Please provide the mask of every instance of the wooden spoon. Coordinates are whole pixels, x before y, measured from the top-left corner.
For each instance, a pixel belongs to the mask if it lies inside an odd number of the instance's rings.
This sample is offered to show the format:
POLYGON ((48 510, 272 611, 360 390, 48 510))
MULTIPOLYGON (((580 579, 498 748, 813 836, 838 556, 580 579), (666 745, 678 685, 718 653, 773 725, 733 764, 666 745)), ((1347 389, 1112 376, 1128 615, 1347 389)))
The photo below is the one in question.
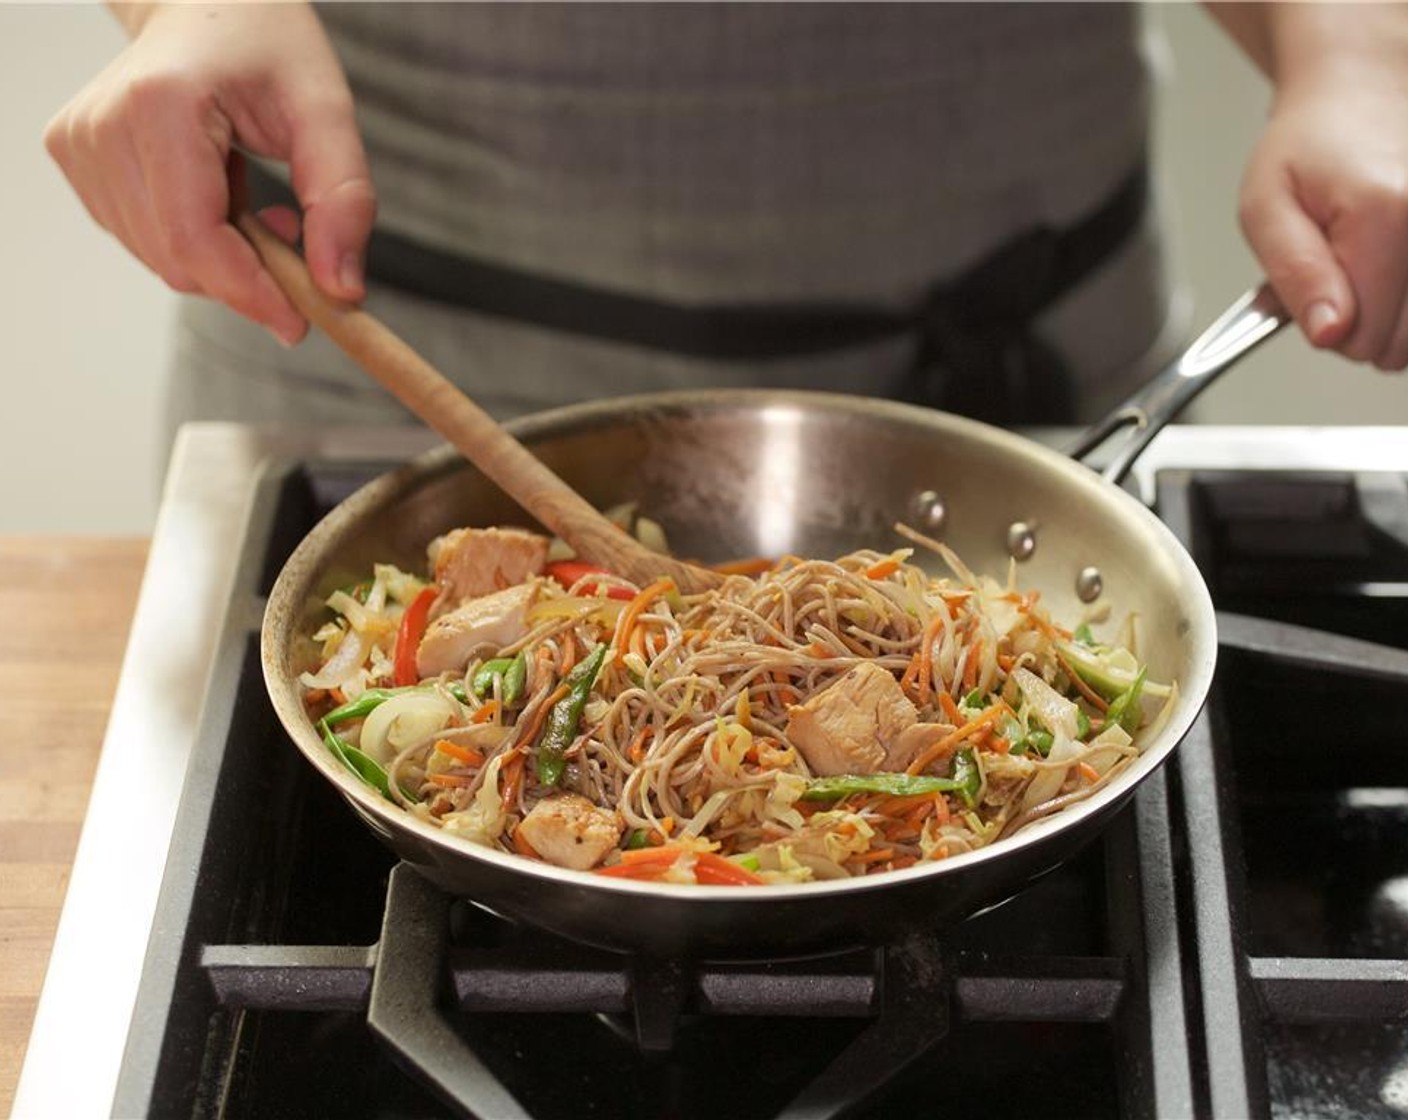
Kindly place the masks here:
POLYGON ((387 326, 358 306, 329 298, 316 286, 302 257, 250 213, 237 217, 238 226, 295 307, 322 330, 361 367, 537 519, 571 545, 581 558, 642 585, 669 575, 681 591, 693 594, 719 585, 721 574, 650 551, 604 516, 387 326))

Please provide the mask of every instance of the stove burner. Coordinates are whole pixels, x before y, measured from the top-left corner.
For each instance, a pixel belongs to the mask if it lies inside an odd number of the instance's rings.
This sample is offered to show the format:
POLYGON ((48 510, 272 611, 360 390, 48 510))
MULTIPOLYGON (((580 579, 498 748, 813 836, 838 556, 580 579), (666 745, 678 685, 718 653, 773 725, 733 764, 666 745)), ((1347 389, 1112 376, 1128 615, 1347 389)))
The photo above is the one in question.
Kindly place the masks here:
POLYGON ((562 942, 448 898, 384 852, 286 744, 264 696, 255 644, 260 597, 283 559, 317 516, 370 472, 310 463, 273 472, 261 491, 172 851, 157 932, 150 951, 115 1106, 119 1114, 417 1116, 800 1116, 933 1114, 937 1102, 979 1101, 984 1116, 1401 1116, 1408 1092, 1408 790, 1402 764, 1408 720, 1408 606, 1408 481, 1395 474, 1164 471, 1158 478, 1158 509, 1194 553, 1219 606, 1223 660, 1207 709, 1174 757, 1082 857, 948 935, 802 961, 735 963, 638 960, 562 942))

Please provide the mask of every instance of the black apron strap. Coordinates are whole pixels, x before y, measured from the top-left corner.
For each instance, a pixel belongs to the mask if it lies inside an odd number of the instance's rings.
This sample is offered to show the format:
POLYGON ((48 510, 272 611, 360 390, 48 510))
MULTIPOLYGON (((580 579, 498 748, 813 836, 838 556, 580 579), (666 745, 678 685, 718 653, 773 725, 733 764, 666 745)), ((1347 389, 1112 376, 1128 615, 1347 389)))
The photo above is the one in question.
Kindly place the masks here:
MULTIPOLYGON (((917 308, 896 312, 851 303, 681 304, 556 279, 437 249, 381 228, 374 230, 367 251, 367 273, 373 280, 425 299, 549 329, 692 357, 715 360, 763 360, 802 357, 917 333, 917 361, 903 396, 925 404, 1001 422, 1067 422, 1075 417, 1072 387, 1055 354, 1032 333, 1031 324, 1042 311, 1111 256, 1140 223, 1147 199, 1147 176, 1143 161, 1103 203, 1065 231, 1040 227, 1018 237, 954 279, 935 286, 917 308)), ((254 162, 247 169, 249 206, 295 205, 288 186, 254 162)))

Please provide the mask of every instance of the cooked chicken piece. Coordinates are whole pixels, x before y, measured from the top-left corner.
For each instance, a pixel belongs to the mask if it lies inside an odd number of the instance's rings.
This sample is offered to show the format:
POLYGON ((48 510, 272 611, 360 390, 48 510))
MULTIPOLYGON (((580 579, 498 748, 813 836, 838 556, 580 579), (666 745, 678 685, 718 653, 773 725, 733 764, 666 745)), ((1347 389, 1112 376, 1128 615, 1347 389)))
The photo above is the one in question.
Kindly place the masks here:
POLYGON ((956 728, 953 724, 920 722, 903 729, 888 746, 884 769, 888 771, 900 771, 906 769, 915 758, 933 744, 954 732, 956 728))
POLYGON ((577 870, 585 870, 594 866, 619 843, 622 827, 615 813, 599 807, 580 795, 568 793, 553 795, 538 803, 519 824, 518 831, 533 849, 548 863, 577 870))
POLYGON ((546 561, 550 541, 539 534, 512 528, 460 528, 436 538, 428 546, 428 554, 436 580, 443 590, 442 601, 452 608, 466 599, 482 596, 525 581, 542 573, 546 561))
POLYGON ((918 719, 917 709, 903 693, 893 675, 884 669, 864 662, 801 705, 789 707, 786 735, 802 754, 815 776, 869 773, 895 768, 887 763, 887 746, 918 719))
POLYGON ((417 650, 417 668, 422 679, 448 671, 464 669, 476 649, 487 645, 497 650, 514 642, 528 631, 526 614, 538 591, 536 582, 512 587, 467 601, 451 612, 441 616, 429 624, 417 650))

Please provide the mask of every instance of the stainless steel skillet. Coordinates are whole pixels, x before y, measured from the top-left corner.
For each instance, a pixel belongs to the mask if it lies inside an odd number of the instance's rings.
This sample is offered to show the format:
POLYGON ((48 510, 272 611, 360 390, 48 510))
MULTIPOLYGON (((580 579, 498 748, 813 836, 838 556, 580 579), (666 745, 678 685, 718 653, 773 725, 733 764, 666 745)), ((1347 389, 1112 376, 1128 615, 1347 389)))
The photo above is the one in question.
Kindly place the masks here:
POLYGON ((1215 620, 1206 585, 1177 540, 1142 504, 1114 484, 1155 432, 1209 380, 1287 321, 1264 288, 1241 299, 1173 365, 1083 438, 1077 452, 1086 455, 1122 429, 1133 429, 1101 477, 1080 463, 1011 433, 944 413, 867 398, 793 392, 713 391, 656 394, 570 407, 526 418, 512 426, 520 439, 599 508, 633 499, 664 524, 677 552, 707 560, 786 552, 821 555, 894 544, 893 523, 907 520, 947 540, 975 570, 1002 573, 1016 548, 1023 585, 1039 588, 1055 616, 1077 616, 1092 595, 1138 617, 1140 652, 1157 678, 1177 680, 1181 695, 1167 724, 1123 778, 1099 793, 984 850, 869 878, 764 888, 699 888, 603 879, 466 844, 416 820, 360 783, 330 755, 304 712, 297 677, 313 660, 310 635, 329 591, 362 576, 376 560, 423 568, 425 544, 436 534, 461 524, 525 523, 526 515, 450 449, 438 450, 374 481, 332 511, 290 556, 271 593, 262 633, 262 663, 273 706, 297 748, 396 853, 442 887, 510 917, 609 949, 709 958, 801 953, 893 939, 908 930, 956 921, 1000 901, 1083 847, 1167 757, 1197 715, 1211 681, 1216 653, 1215 620))

